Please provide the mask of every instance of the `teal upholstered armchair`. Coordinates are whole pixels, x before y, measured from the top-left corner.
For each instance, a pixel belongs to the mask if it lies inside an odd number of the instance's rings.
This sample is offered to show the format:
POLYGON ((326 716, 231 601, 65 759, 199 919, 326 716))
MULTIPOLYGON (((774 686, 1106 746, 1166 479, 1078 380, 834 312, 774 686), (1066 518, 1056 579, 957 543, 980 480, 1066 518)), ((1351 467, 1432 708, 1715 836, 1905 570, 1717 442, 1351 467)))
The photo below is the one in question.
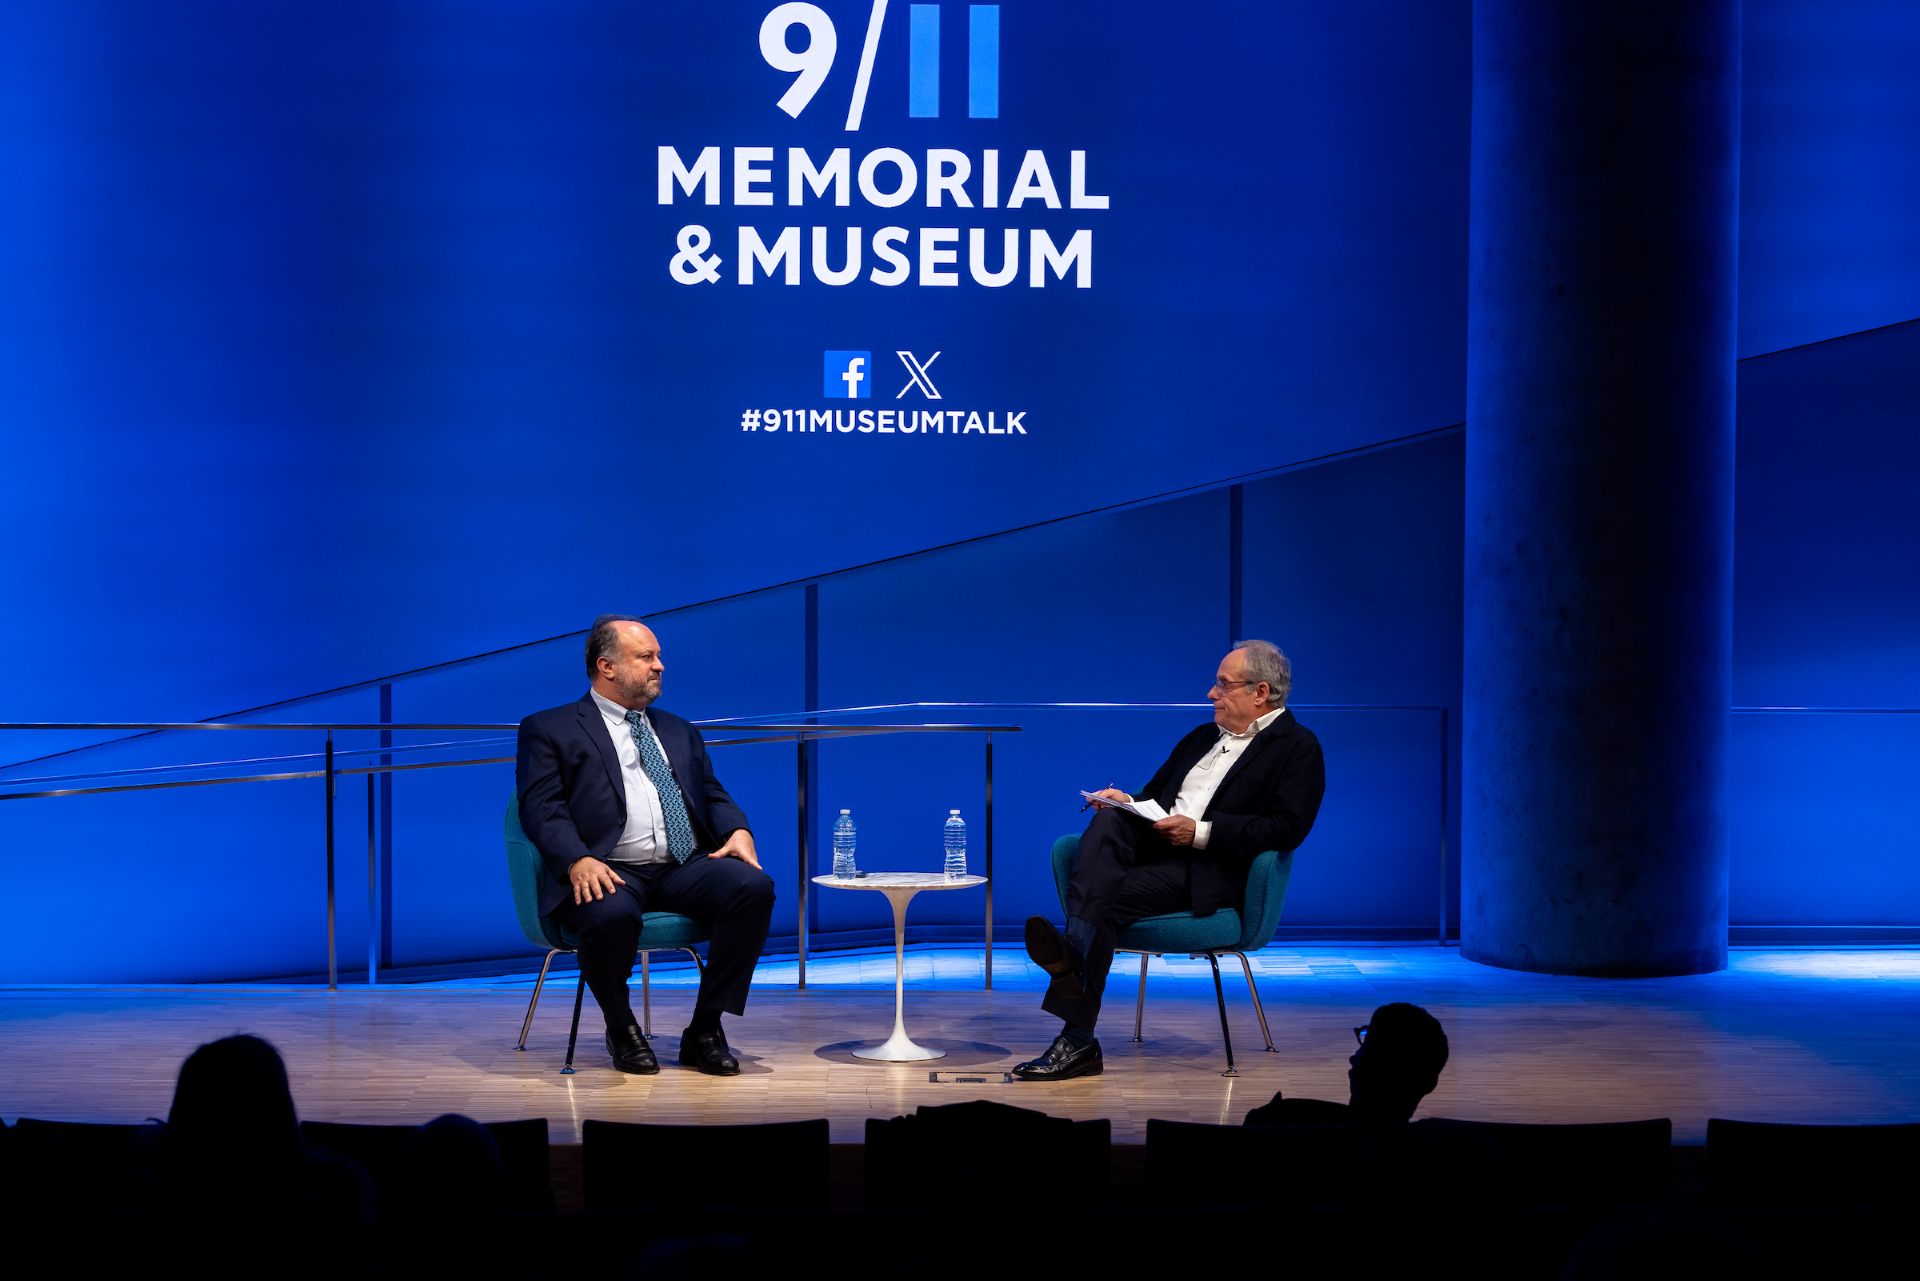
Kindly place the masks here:
MULTIPOLYGON (((1133 1041, 1142 1041, 1147 965, 1150 956, 1183 953, 1207 958, 1211 966, 1227 1059, 1226 1077, 1236 1075, 1218 959, 1222 955, 1236 955, 1242 964, 1268 1052, 1275 1050, 1247 956, 1270 942, 1279 922, 1291 871, 1293 855, 1269 850, 1256 855, 1250 868, 1242 910, 1222 909, 1204 918, 1185 911, 1142 918, 1119 931, 1117 950, 1140 953, 1141 965, 1133 1041)), ((1060 837, 1052 847, 1052 865, 1057 891, 1064 911, 1068 881, 1081 843, 1078 833, 1060 837)))
MULTIPOLYGON (((556 954, 577 952, 578 937, 555 916, 542 916, 538 908, 541 884, 553 876, 520 824, 517 796, 507 800, 504 827, 507 866, 519 924, 531 944, 547 951, 525 1015, 517 1047, 522 1052, 551 962, 556 954)), ((708 930, 692 918, 670 912, 644 912, 639 953, 643 1002, 642 1029, 651 1036, 649 968, 649 953, 655 951, 686 951, 698 967, 702 963, 694 945, 711 940, 708 930)), ((572 1074, 584 988, 584 973, 577 981, 572 1024, 563 1074, 572 1074)))

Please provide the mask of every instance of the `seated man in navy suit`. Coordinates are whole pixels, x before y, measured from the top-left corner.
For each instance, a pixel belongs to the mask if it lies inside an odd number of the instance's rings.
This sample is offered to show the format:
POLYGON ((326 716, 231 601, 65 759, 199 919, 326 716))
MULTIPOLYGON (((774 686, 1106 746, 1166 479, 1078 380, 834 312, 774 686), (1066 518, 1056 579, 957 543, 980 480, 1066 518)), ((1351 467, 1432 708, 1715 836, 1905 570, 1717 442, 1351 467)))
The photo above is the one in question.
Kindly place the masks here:
MULTIPOLYGON (((1042 917, 1030 918, 1025 929, 1028 955, 1052 977, 1041 1008, 1063 1020, 1064 1030, 1041 1056, 1012 1069, 1023 1080, 1061 1080, 1101 1073, 1104 1063, 1094 1030, 1119 928, 1147 916, 1189 910, 1202 917, 1222 908, 1240 908, 1252 859, 1264 850, 1291 851, 1303 841, 1314 823, 1326 786, 1320 742, 1286 710, 1292 671, 1286 656, 1269 641, 1242 641, 1222 660, 1209 693, 1215 720, 1185 735, 1137 798, 1157 803, 1168 815, 1157 821, 1102 805, 1083 836, 1068 885, 1064 933, 1042 917)), ((1109 800, 1132 801, 1136 798, 1109 787, 1096 795, 1109 800)))
POLYGON ((772 881, 761 868, 746 818, 714 775, 701 735, 688 721, 651 707, 660 692, 663 667, 658 640, 641 619, 607 614, 594 621, 585 650, 591 688, 585 699, 525 717, 519 729, 516 777, 522 826, 556 878, 543 890, 542 913, 562 913, 580 936, 580 966, 606 1020, 606 1043, 617 1069, 642 1075, 657 1072, 658 1064, 630 1008, 628 981, 639 948, 643 910, 673 911, 711 923, 712 937, 691 1023, 680 1040, 680 1062, 716 1076, 739 1073, 721 1026, 721 1013, 743 1014, 751 978, 767 934, 774 897, 772 881))

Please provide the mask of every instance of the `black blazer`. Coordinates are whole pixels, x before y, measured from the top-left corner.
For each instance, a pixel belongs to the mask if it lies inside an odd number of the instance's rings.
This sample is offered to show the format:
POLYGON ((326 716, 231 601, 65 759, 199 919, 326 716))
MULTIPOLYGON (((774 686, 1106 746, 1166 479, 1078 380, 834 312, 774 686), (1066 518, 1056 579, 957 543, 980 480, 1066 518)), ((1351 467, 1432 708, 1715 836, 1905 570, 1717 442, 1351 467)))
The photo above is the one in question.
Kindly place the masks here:
MULTIPOLYGON (((528 715, 519 725, 516 779, 521 825, 554 876, 542 885, 540 911, 544 916, 571 899, 569 871, 573 863, 586 856, 604 859, 617 843, 626 823, 624 787, 619 763, 598 706, 589 694, 580 701, 528 715)), ((733 832, 749 827, 745 816, 715 776, 701 735, 690 722, 654 707, 645 712, 662 745, 689 812, 699 854, 717 849, 733 832)))
MULTIPOLYGON (((1190 851, 1190 884, 1195 915, 1207 916, 1222 907, 1240 907, 1252 858, 1265 850, 1291 851, 1303 842, 1314 824, 1326 788, 1322 750, 1315 735, 1296 721, 1290 711, 1283 711, 1235 760, 1200 818, 1212 825, 1207 849, 1190 851)), ((1146 786, 1133 794, 1138 799, 1153 799, 1170 812, 1185 777, 1205 753, 1216 746, 1221 729, 1210 722, 1185 735, 1146 786)))

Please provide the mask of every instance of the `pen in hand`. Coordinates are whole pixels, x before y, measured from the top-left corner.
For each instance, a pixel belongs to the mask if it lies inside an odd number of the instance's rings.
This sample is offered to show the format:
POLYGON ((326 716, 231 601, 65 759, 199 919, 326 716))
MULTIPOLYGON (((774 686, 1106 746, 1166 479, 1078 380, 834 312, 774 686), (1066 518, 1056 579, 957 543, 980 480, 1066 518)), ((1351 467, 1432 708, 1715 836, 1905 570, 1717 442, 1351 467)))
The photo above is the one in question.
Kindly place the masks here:
MULTIPOLYGON (((1096 803, 1096 798, 1089 797, 1080 808, 1080 812, 1084 812, 1087 809, 1093 807, 1096 803)), ((1104 790, 1111 790, 1113 786, 1110 782, 1104 790)))

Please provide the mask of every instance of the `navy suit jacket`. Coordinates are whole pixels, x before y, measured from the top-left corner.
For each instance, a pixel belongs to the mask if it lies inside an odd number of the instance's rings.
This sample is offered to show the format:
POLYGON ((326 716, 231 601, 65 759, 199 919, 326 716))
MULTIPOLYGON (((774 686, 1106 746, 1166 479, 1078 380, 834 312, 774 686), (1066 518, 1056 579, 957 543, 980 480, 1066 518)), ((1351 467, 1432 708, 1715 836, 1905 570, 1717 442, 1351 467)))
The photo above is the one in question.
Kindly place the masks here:
MULTIPOLYGON (((1318 738, 1285 710, 1238 755, 1202 814, 1197 817, 1212 824, 1207 848, 1190 850, 1190 885, 1195 915, 1209 915, 1221 907, 1240 907, 1252 858, 1266 850, 1291 851, 1303 842, 1315 822, 1325 790, 1324 760, 1318 738)), ((1133 794, 1138 799, 1152 798, 1170 812, 1188 772, 1219 742, 1219 725, 1211 723, 1196 728, 1180 741, 1146 786, 1133 794)))
MULTIPOLYGON (((544 916, 571 899, 569 868, 583 856, 605 859, 619 840, 626 823, 625 791, 618 759, 599 708, 590 694, 579 701, 532 714, 519 724, 516 777, 521 827, 544 858, 553 878, 542 882, 540 910, 544 916)), ((745 816, 715 776, 700 732, 686 720, 652 706, 646 711, 686 803, 696 842, 696 856, 717 849, 733 832, 749 827, 745 816)))

